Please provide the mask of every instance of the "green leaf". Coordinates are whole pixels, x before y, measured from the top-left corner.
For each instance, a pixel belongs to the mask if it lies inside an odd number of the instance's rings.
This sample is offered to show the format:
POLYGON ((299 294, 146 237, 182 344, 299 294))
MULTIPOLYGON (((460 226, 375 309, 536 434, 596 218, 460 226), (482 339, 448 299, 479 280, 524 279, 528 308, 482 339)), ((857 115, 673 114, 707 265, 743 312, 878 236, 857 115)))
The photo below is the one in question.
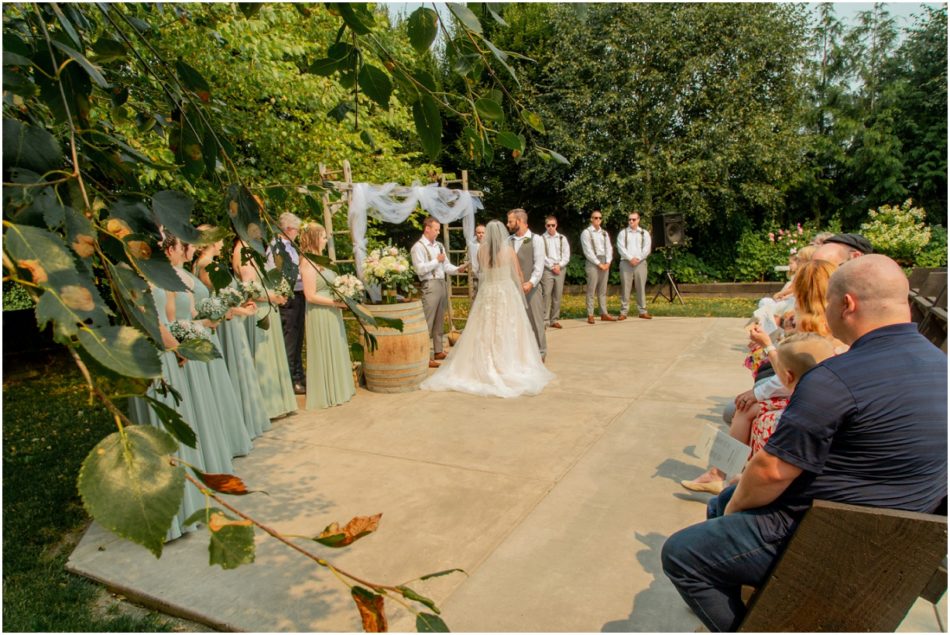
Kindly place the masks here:
POLYGON ((355 362, 363 362, 365 358, 364 352, 364 348, 359 341, 355 341, 350 343, 349 347, 351 360, 355 362))
POLYGON ((233 184, 228 187, 228 195, 226 201, 226 209, 229 217, 239 237, 255 251, 260 254, 265 254, 265 238, 260 215, 262 210, 260 205, 245 185, 233 184))
POLYGON ((414 123, 424 149, 431 160, 436 161, 441 151, 442 124, 438 105, 430 95, 423 95, 421 99, 412 106, 414 123))
POLYGON ((213 287, 216 291, 226 287, 231 284, 233 278, 228 268, 217 262, 212 262, 206 269, 213 287))
POLYGON ((411 14, 408 20, 408 33, 411 45, 417 52, 422 53, 429 49, 437 34, 438 30, 438 15, 431 9, 420 7, 411 14))
POLYGON ((184 468, 171 465, 169 457, 178 447, 176 441, 164 431, 149 425, 135 425, 111 434, 97 444, 83 461, 78 478, 78 489, 86 511, 99 523, 117 535, 146 547, 157 557, 161 556, 166 534, 183 498, 184 468))
POLYGON ((119 374, 133 377, 150 378, 161 376, 162 369, 158 353, 155 348, 139 330, 129 326, 106 326, 99 328, 81 329, 78 334, 79 341, 86 351, 101 364, 119 374))
POLYGON ((463 569, 457 568, 453 568, 451 569, 445 570, 422 576, 419 580, 422 581, 446 575, 457 572, 466 573, 463 569))
POLYGON ((525 139, 520 135, 507 131, 499 132, 496 138, 498 143, 503 147, 513 150, 517 150, 523 153, 525 148, 525 139))
POLYGON ((558 163, 566 165, 570 164, 568 160, 562 155, 552 150, 548 150, 552 158, 558 163))
POLYGON ((492 9, 490 5, 486 3, 485 7, 487 8, 491 16, 501 25, 505 27, 509 26, 507 22, 496 12, 492 9))
POLYGON ((480 34, 482 33, 482 27, 477 17, 468 7, 463 4, 457 3, 447 3, 448 8, 464 27, 473 32, 480 34))
POLYGON ((434 601, 419 594, 405 586, 397 586, 396 589, 407 599, 418 602, 423 604, 432 610, 437 614, 440 614, 440 610, 435 605, 434 601))
POLYGON ((495 57, 502 65, 511 76, 519 87, 521 86, 520 80, 512 67, 507 62, 507 54, 499 49, 491 42, 483 37, 484 42, 489 48, 495 57))
POLYGON ((156 238, 160 237, 159 229, 155 219, 149 208, 143 200, 127 197, 123 197, 114 202, 109 208, 109 218, 116 218, 125 222, 133 233, 150 235, 156 238))
POLYGON ((250 19, 254 17, 259 12, 263 5, 263 3, 257 3, 239 2, 238 7, 246 19, 250 19))
POLYGON ((57 48, 64 52, 82 67, 93 81, 101 88, 106 89, 110 88, 110 84, 102 74, 99 68, 86 58, 83 54, 68 46, 56 40, 51 40, 52 44, 57 48))
POLYGON ((209 556, 209 565, 219 565, 224 569, 233 569, 243 564, 253 563, 255 559, 255 552, 254 529, 249 521, 237 520, 221 512, 212 512, 209 517, 208 526, 210 531, 209 556))
POLYGON ((184 86, 196 94, 202 102, 208 103, 211 97, 210 86, 198 70, 179 59, 175 64, 176 73, 184 86))
POLYGON ((420 84, 430 91, 436 91, 436 84, 434 78, 428 71, 420 70, 412 73, 412 77, 420 84))
POLYGON ((41 174, 53 169, 63 166, 63 157, 62 150, 56 138, 44 129, 27 125, 13 119, 3 119, 3 161, 5 170, 9 167, 20 167, 41 174))
POLYGON ((329 117, 333 118, 337 123, 341 123, 346 118, 346 114, 355 110, 351 101, 347 100, 341 102, 327 113, 329 117))
POLYGON ((522 119, 526 124, 538 132, 543 133, 545 132, 544 126, 540 116, 533 112, 525 109, 521 112, 522 119))
POLYGON ((45 187, 35 194, 32 205, 36 210, 42 213, 44 221, 48 227, 53 228, 60 226, 65 220, 66 209, 59 200, 53 187, 45 187))
POLYGON ((158 321, 158 316, 153 297, 147 284, 125 263, 115 264, 106 262, 108 269, 118 292, 115 296, 131 320, 138 325, 157 343, 161 343, 162 339, 158 321))
POLYGON ((195 205, 194 200, 189 196, 180 192, 171 190, 163 190, 152 195, 152 210, 156 223, 162 226, 165 231, 177 237, 186 243, 197 244, 201 238, 200 232, 190 224, 190 217, 195 205))
POLYGON ((48 6, 52 9, 64 31, 77 48, 83 48, 83 43, 80 36, 71 22, 56 3, 50 3, 48 6))
POLYGON ((307 70, 308 73, 320 76, 330 76, 339 69, 340 64, 340 60, 329 58, 319 58, 310 65, 307 70))
POLYGON ((210 340, 206 340, 197 338, 192 338, 180 343, 176 349, 178 353, 187 359, 202 362, 212 361, 210 360, 221 358, 221 354, 210 340))
POLYGON ((149 404, 161 421, 164 428, 170 434, 179 442, 191 448, 197 448, 197 437, 195 432, 176 410, 164 403, 145 394, 144 398, 149 404))
POLYGON ((389 101, 393 86, 390 77, 383 71, 377 67, 369 64, 363 64, 360 70, 358 79, 359 85, 367 96, 387 110, 389 106, 389 101))
POLYGON ((479 115, 484 118, 493 121, 504 121, 504 112, 500 104, 488 98, 480 98, 475 103, 475 107, 479 115))
POLYGON ((104 37, 100 37, 93 46, 93 50, 97 62, 104 63, 125 59, 127 55, 126 48, 121 42, 104 37))
POLYGON ((428 613, 419 613, 416 618, 416 624, 417 632, 450 632, 449 628, 441 618, 435 615, 428 613))
POLYGON ((134 234, 125 237, 123 241, 126 250, 126 254, 130 261, 142 274, 146 279, 154 285, 169 291, 190 291, 180 278, 169 262, 159 243, 152 237, 144 235, 134 234), (139 242, 144 244, 135 244, 139 242))
POLYGON ((365 35, 371 32, 374 24, 374 19, 372 14, 367 7, 365 3, 339 3, 336 7, 344 21, 345 24, 358 35, 365 35))

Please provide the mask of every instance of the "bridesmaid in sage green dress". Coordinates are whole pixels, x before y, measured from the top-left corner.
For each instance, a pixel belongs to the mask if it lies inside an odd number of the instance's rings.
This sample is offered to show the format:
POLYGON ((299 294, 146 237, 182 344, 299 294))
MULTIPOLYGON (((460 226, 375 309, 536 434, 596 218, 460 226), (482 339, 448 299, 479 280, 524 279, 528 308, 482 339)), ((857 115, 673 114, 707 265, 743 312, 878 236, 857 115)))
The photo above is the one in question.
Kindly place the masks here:
MULTIPOLYGON (((336 277, 335 272, 318 267, 306 258, 301 258, 301 276, 307 305, 306 314, 306 360, 307 388, 306 409, 324 408, 348 402, 355 393, 352 368, 347 338, 341 311, 347 305, 335 300, 330 286, 336 277)), ((327 242, 326 231, 323 226, 313 222, 302 225, 300 237, 300 253, 322 254, 327 242)))
MULTIPOLYGON (((181 401, 177 403, 170 393, 163 395, 156 390, 154 383, 148 388, 147 395, 175 410, 190 427, 197 432, 198 424, 194 403, 194 397, 186 379, 184 369, 179 366, 178 359, 171 349, 179 345, 167 328, 168 321, 164 308, 167 300, 165 290, 150 285, 153 298, 158 310, 159 323, 165 350, 160 355, 162 370, 162 378, 180 394, 181 401)), ((187 481, 184 485, 184 496, 180 507, 166 535, 165 542, 176 539, 187 532, 194 531, 198 528, 197 523, 184 527, 184 521, 195 512, 205 507, 205 496, 195 487, 187 481)), ((160 419, 144 399, 138 397, 130 399, 130 417, 135 423, 152 425, 160 429, 165 429, 160 419)), ((208 471, 201 453, 200 440, 195 449, 179 442, 179 449, 172 455, 202 471, 208 471)))
MULTIPOLYGON (((246 318, 246 326, 249 344, 253 354, 261 390, 264 400, 264 407, 270 419, 278 418, 296 411, 297 404, 285 348, 279 312, 272 304, 283 304, 287 299, 265 288, 265 295, 254 299, 258 305, 257 315, 246 318), (269 325, 266 330, 257 326, 257 321, 267 316, 269 325)), ((242 241, 238 240, 232 253, 232 264, 234 272, 241 281, 254 281, 261 282, 261 277, 252 261, 241 264, 241 249, 246 246, 242 241)))
MULTIPOLYGON (((256 313, 256 305, 252 301, 246 306, 233 307, 225 321, 220 324, 217 331, 221 345, 221 350, 234 390, 238 397, 248 434, 252 440, 271 428, 271 423, 265 410, 257 373, 247 340, 247 336, 242 318, 256 313)), ((223 240, 210 245, 199 246, 196 251, 197 256, 194 265, 194 271, 205 287, 211 290, 213 286, 207 268, 221 252, 223 245, 223 240)), ((215 229, 210 226, 198 226, 202 230, 215 229)))

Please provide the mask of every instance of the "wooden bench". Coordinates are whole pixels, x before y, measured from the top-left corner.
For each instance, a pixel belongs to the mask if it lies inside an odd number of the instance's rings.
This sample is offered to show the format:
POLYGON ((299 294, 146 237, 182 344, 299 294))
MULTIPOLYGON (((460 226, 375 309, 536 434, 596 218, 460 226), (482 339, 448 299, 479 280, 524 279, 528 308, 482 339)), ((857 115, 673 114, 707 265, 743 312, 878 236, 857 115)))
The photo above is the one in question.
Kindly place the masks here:
POLYGON ((918 331, 936 346, 945 352, 947 351, 947 288, 945 285, 932 305, 927 310, 926 314, 919 324, 918 331))
POLYGON ((912 321, 918 324, 926 317, 928 311, 935 303, 938 297, 947 287, 947 270, 937 270, 929 272, 926 278, 921 284, 917 291, 911 290, 909 296, 912 321))
POLYGON ((919 293, 920 288, 927 279, 931 272, 946 272, 948 268, 942 267, 931 268, 923 267, 918 267, 913 269, 908 277, 910 290, 913 295, 919 293))
POLYGON ((803 519, 762 587, 754 593, 749 603, 749 609, 739 630, 745 632, 806 632, 811 631, 894 632, 920 595, 935 603, 946 591, 947 517, 943 516, 857 506, 816 500, 803 519))

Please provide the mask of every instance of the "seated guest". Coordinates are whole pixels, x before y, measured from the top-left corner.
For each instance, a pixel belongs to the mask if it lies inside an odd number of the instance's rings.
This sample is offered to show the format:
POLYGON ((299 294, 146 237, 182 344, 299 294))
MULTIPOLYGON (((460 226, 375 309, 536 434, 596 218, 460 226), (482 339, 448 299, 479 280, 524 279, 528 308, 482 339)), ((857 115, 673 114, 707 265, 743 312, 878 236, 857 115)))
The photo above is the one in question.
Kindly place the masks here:
POLYGON ((742 585, 761 585, 813 499, 926 513, 933 512, 947 494, 947 356, 919 334, 910 321, 907 278, 895 261, 879 254, 846 261, 832 276, 828 291, 827 320, 834 336, 850 346, 850 351, 821 362, 800 380, 777 429, 760 452, 749 462, 738 483, 710 500, 706 521, 672 534, 662 549, 662 568, 687 603, 711 631, 737 630, 746 612, 740 596, 742 585))
POLYGON ((840 264, 854 258, 873 253, 873 249, 869 241, 861 235, 849 233, 841 233, 827 237, 814 253, 812 257, 817 260, 826 260, 836 265, 840 264))

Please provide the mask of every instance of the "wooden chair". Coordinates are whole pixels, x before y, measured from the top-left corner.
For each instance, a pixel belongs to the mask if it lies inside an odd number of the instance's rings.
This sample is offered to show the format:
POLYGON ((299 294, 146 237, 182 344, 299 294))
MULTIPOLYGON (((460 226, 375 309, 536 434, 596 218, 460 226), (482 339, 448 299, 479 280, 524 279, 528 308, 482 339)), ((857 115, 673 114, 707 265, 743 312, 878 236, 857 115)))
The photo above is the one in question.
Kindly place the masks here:
POLYGON ((947 588, 946 568, 939 572, 947 552, 947 518, 943 516, 857 506, 816 500, 801 522, 765 583, 751 598, 748 611, 739 630, 744 632, 861 631, 883 632, 896 630, 917 598, 926 592, 928 601, 936 602, 947 588))
POLYGON ((920 288, 927 279, 930 273, 936 271, 946 271, 946 268, 936 268, 918 267, 913 269, 908 277, 909 281, 909 286, 912 293, 916 294, 919 292, 920 288))
POLYGON ((947 288, 947 270, 941 271, 931 271, 921 286, 917 293, 911 292, 910 299, 912 320, 919 324, 924 318, 929 310, 934 304, 941 291, 947 288))
POLYGON ((926 314, 919 324, 919 332, 923 335, 936 346, 946 352, 947 332, 947 287, 945 285, 931 307, 927 310, 926 314))

